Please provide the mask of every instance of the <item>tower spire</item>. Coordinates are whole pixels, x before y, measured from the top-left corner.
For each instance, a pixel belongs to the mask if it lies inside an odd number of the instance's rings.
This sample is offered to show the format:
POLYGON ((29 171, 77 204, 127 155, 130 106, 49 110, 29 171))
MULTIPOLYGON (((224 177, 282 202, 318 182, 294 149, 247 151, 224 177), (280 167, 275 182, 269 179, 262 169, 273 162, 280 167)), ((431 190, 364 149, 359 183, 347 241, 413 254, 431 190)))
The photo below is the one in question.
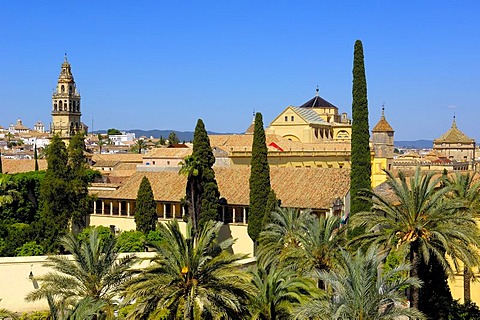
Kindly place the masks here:
POLYGON ((456 116, 454 112, 452 124, 452 128, 456 128, 457 127, 456 124, 456 116))
POLYGON ((319 94, 319 87, 317 84, 316 89, 316 95, 318 98, 319 94))

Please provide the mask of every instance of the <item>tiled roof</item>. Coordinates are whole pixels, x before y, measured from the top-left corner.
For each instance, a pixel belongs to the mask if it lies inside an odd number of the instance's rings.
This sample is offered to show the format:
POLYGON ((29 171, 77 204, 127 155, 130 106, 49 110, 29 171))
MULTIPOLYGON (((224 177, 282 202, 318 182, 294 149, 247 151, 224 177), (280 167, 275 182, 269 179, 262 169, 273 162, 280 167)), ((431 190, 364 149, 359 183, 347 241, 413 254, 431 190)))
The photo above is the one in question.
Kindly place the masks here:
POLYGON ((143 154, 133 153, 117 153, 115 154, 94 154, 92 157, 92 161, 97 162, 100 160, 104 160, 124 162, 137 163, 142 163, 143 161, 143 154))
MULTIPOLYGON (((10 174, 27 172, 34 171, 35 167, 35 159, 8 159, 2 158, 2 169, 3 173, 8 173, 10 174)), ((39 170, 47 170, 47 161, 44 159, 38 159, 39 170)))
POLYGON ((471 143, 475 142, 475 140, 470 138, 457 128, 456 123, 454 118, 452 125, 450 129, 440 137, 434 140, 434 143, 471 143))
POLYGON ((112 177, 129 177, 135 174, 137 170, 137 164, 135 163, 118 163, 113 169, 113 171, 111 171, 109 176, 112 177))
POLYGON ((385 118, 384 114, 384 110, 382 108, 382 115, 380 120, 379 121, 375 126, 372 131, 373 132, 394 132, 394 130, 393 129, 385 118))
POLYGON ((117 160, 108 160, 98 159, 93 166, 94 167, 113 167, 119 163, 119 161, 117 160))
MULTIPOLYGON (((338 197, 344 197, 349 189, 349 170, 332 168, 281 168, 271 167, 271 184, 283 206, 290 207, 321 209, 326 209, 331 207, 333 201, 338 197)), ((177 202, 185 196, 186 177, 175 172, 165 171, 158 172, 138 172, 130 178, 117 190, 109 193, 105 198, 116 199, 136 199, 139 186, 143 176, 147 176, 152 186, 155 200, 177 202)), ((216 178, 221 196, 230 204, 247 206, 249 202, 249 184, 250 168, 246 166, 236 167, 215 167, 216 178)))
POLYGON ((189 155, 191 155, 193 149, 191 148, 171 148, 161 147, 159 148, 153 148, 149 150, 147 154, 145 154, 143 158, 149 159, 154 158, 168 158, 170 159, 175 158, 182 159, 189 155))

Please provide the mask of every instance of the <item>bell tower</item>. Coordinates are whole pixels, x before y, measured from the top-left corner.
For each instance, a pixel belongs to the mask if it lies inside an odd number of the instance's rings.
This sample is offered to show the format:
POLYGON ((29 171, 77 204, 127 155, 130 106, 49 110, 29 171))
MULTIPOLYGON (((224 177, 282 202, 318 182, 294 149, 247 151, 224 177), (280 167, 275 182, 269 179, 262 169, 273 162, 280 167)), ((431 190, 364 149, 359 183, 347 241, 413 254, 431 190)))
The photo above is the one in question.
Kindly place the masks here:
POLYGON ((77 133, 82 131, 83 127, 81 122, 80 99, 80 95, 77 90, 73 75, 71 71, 71 66, 67 59, 67 54, 62 64, 60 73, 56 89, 52 95, 52 113, 51 134, 58 134, 61 138, 68 139, 77 133))

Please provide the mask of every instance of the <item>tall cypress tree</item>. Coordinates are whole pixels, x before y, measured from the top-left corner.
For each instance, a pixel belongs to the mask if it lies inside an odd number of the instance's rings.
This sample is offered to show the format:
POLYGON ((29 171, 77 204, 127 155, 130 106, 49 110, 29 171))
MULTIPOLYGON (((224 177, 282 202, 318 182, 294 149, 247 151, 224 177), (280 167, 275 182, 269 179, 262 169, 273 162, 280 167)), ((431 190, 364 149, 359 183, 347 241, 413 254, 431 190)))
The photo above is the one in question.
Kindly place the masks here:
POLYGON ((52 138, 50 143, 46 150, 46 155, 48 166, 44 179, 41 184, 40 191, 40 226, 37 237, 40 242, 41 240, 48 253, 53 253, 58 247, 57 243, 58 237, 66 233, 70 222, 74 197, 72 191, 70 183, 71 175, 70 168, 68 165, 68 156, 66 147, 63 141, 57 135, 52 138))
POLYGON ((137 195, 134 218, 136 225, 136 229, 146 234, 150 231, 155 230, 156 226, 158 220, 156 210, 156 205, 151 185, 147 177, 143 176, 137 195))
POLYGON ((34 146, 34 161, 35 159, 34 171, 38 171, 39 170, 38 161, 38 156, 36 144, 34 146))
POLYGON ((248 219, 248 233, 251 239, 256 243, 259 235, 263 227, 263 223, 267 206, 269 195, 271 189, 270 182, 270 173, 267 155, 268 150, 266 144, 266 139, 263 124, 262 113, 255 113, 254 131, 252 147, 251 165, 250 186, 250 209, 248 219))
POLYGON ((358 212, 369 210, 370 206, 368 202, 358 198, 358 196, 362 189, 367 189, 371 188, 371 155, 369 145, 369 141, 370 137, 369 132, 368 111, 367 90, 362 42, 358 40, 355 43, 354 53, 353 74, 353 83, 352 94, 353 98, 352 105, 352 122, 351 153, 351 182, 350 186, 351 204, 350 208, 352 215, 358 212))
POLYGON ((77 133, 71 139, 68 147, 69 163, 71 178, 70 182, 74 206, 72 206, 72 230, 76 233, 81 231, 86 226, 89 207, 89 202, 90 198, 88 195, 88 180, 86 172, 87 166, 84 151, 85 150, 84 137, 84 133, 77 133))
MULTIPOLYGON (((215 161, 209 138, 202 119, 198 119, 194 133, 192 159, 195 159, 195 166, 197 170, 197 176, 189 175, 189 179, 194 179, 196 182, 196 186, 192 189, 190 183, 187 183, 186 196, 187 201, 192 198, 192 190, 197 190, 195 197, 195 202, 200 204, 199 209, 197 205, 196 208, 199 213, 197 217, 199 231, 210 220, 216 220, 218 213, 220 195, 213 168, 215 161)), ((191 216, 196 213, 189 212, 190 217, 191 216)))
POLYGON ((0 153, 0 174, 3 173, 2 163, 1 150, 0 153))

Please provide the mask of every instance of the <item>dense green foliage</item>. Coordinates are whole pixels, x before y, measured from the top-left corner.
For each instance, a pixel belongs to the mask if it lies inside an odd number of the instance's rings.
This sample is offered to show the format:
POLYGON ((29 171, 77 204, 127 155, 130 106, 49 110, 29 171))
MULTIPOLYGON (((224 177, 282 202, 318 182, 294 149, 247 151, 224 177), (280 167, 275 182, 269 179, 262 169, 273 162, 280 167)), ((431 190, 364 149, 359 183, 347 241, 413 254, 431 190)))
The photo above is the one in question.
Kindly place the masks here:
POLYGON ((158 219, 156 211, 156 204, 150 182, 146 176, 144 176, 141 181, 137 195, 135 207, 135 217, 134 215, 137 230, 142 232, 146 234, 150 231, 155 230, 158 219))
MULTIPOLYGON (((389 172, 387 182, 395 197, 386 198, 380 194, 371 191, 366 198, 372 202, 372 211, 361 212, 351 218, 352 226, 365 226, 366 233, 357 237, 354 241, 361 241, 364 245, 377 244, 390 250, 402 249, 407 253, 407 257, 412 267, 410 274, 423 280, 420 270, 422 261, 426 264, 433 258, 450 274, 459 267, 460 260, 469 268, 479 264, 478 250, 480 246, 480 236, 474 218, 466 211, 459 211, 463 204, 451 198, 452 188, 444 182, 444 177, 434 178, 433 173, 422 174, 418 168, 414 176, 408 180, 401 171, 397 179, 389 172), (447 261, 445 253, 451 257, 451 261, 447 261)), ((418 308, 420 304, 421 291, 417 288, 412 288, 410 296, 410 300, 414 306, 418 308)))
POLYGON ((1 150, 0 152, 0 174, 4 173, 3 172, 2 159, 1 150))
POLYGON ((265 133, 263 125, 262 113, 256 113, 255 117, 253 141, 252 145, 251 168, 250 181, 249 179, 250 189, 250 201, 248 221, 248 233, 250 237, 254 242, 258 242, 258 237, 262 229, 265 215, 267 208, 267 204, 271 188, 270 183, 270 171, 267 156, 267 150, 265 133))
POLYGON ((181 232, 177 221, 173 221, 166 224, 160 224, 159 229, 163 241, 156 247, 158 253, 150 265, 128 283, 125 295, 125 301, 135 302, 130 317, 143 319, 150 315, 155 316, 168 310, 170 319, 240 319, 246 314, 246 303, 252 290, 247 273, 239 268, 236 264, 244 255, 234 255, 228 252, 233 242, 232 238, 218 243, 215 241, 222 223, 217 223, 209 220, 198 236, 194 235, 191 224, 187 225, 186 237, 181 232))
POLYGON ((182 173, 186 174, 188 177, 185 200, 188 207, 188 216, 191 217, 195 224, 198 224, 198 230, 201 230, 208 221, 217 219, 219 204, 219 195, 218 186, 215 177, 215 173, 213 167, 215 160, 208 135, 202 120, 198 119, 194 132, 193 149, 192 156, 183 163, 182 173))
POLYGON ((108 136, 113 135, 120 135, 123 133, 119 130, 114 128, 111 128, 107 130, 107 134, 108 136))
POLYGON ((38 171, 39 170, 38 159, 38 154, 36 144, 34 147, 34 161, 35 159, 34 171, 38 171))
POLYGON ((352 126, 351 149, 351 174, 350 195, 351 197, 350 214, 353 215, 358 212, 369 210, 369 203, 358 196, 362 190, 371 188, 371 157, 369 145, 370 134, 369 133, 368 111, 367 90, 362 42, 358 39, 355 43, 354 53, 352 94, 353 98, 352 103, 352 126))
POLYGON ((167 140, 168 140, 168 144, 171 145, 178 144, 179 142, 179 140, 175 132, 173 131, 169 133, 167 140))

